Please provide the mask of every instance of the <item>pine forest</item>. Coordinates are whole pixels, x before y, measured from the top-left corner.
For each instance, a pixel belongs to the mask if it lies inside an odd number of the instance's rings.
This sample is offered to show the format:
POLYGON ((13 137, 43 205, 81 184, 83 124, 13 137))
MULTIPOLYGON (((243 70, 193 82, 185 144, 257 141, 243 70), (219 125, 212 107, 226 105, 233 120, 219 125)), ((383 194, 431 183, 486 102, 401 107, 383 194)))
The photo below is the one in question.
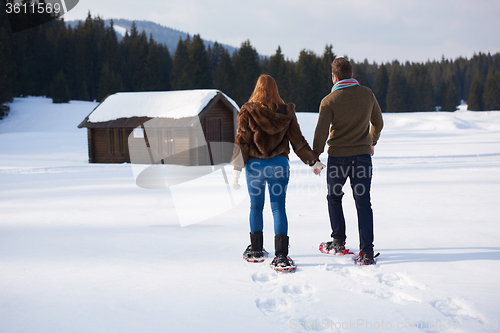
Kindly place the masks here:
MULTIPOLYGON (((335 54, 333 45, 326 45, 322 55, 303 49, 295 62, 286 58, 278 45, 274 56, 262 57, 247 39, 232 55, 217 42, 206 48, 200 35, 189 36, 179 40, 176 50, 172 55, 166 46, 139 32, 134 24, 120 42, 112 25, 106 26, 102 17, 92 17, 89 12, 87 19, 73 28, 67 26, 64 21, 59 19, 22 32, 12 33, 6 17, 0 17, 0 117, 8 112, 7 103, 15 97, 32 95, 51 97, 55 103, 63 103, 72 100, 102 101, 107 95, 122 91, 160 91, 194 89, 219 89, 237 102, 240 106, 248 100, 258 76, 265 73, 275 77, 282 98, 287 102, 295 103, 298 111, 317 112, 322 98, 328 94, 332 86, 331 77, 331 62, 337 56, 349 56, 335 54)), ((380 64, 351 59, 354 69, 354 76, 361 84, 372 88, 384 112, 435 111, 455 111, 462 100, 466 101, 470 110, 500 110, 500 54, 477 53, 471 59, 459 58, 452 60, 428 61, 424 63, 401 63, 396 60, 380 64)))

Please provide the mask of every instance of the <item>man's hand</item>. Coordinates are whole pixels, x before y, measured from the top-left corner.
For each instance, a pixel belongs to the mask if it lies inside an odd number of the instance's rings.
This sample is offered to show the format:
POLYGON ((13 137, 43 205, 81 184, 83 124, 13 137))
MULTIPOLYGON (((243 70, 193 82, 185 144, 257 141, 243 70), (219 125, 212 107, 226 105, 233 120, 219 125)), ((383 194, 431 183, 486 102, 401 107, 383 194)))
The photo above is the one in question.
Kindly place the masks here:
POLYGON ((322 163, 319 161, 317 161, 312 167, 311 165, 311 170, 312 170, 314 174, 320 176, 322 169, 326 168, 326 165, 322 163))
POLYGON ((374 146, 371 146, 371 156, 374 156, 374 146))

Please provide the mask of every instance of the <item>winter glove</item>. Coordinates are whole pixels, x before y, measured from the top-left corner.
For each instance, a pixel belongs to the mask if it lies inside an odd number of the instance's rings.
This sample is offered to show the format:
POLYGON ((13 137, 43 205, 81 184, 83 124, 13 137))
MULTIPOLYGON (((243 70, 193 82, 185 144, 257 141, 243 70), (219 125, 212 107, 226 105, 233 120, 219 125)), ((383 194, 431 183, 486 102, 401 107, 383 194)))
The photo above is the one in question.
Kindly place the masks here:
POLYGON ((233 169, 233 173, 232 178, 229 183, 230 183, 230 185, 234 190, 238 190, 242 187, 241 186, 239 183, 239 179, 241 172, 242 171, 234 170, 233 169))
POLYGON ((326 168, 326 165, 322 163, 319 161, 317 161, 311 168, 314 174, 320 176, 322 169, 326 168))

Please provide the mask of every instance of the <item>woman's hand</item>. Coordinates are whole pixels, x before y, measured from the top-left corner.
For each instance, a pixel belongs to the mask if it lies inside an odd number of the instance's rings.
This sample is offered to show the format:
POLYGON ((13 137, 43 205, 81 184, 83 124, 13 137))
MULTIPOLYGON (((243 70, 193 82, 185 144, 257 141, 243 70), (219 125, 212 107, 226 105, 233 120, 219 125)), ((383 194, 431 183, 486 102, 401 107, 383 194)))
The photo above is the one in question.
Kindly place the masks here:
POLYGON ((317 161, 311 168, 314 174, 320 176, 322 169, 326 168, 326 165, 322 163, 319 161, 317 161))
POLYGON ((239 183, 239 179, 241 172, 242 171, 234 170, 233 169, 233 173, 232 178, 229 183, 231 187, 235 190, 239 190, 241 187, 241 185, 239 183))

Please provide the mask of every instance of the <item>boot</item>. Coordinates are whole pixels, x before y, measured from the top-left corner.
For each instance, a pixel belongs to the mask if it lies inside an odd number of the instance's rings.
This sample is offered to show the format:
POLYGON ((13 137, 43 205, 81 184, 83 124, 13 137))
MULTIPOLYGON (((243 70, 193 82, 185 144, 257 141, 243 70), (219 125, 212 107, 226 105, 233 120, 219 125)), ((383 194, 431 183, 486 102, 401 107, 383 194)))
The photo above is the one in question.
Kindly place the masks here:
POLYGON ((250 262, 263 262, 265 258, 266 258, 268 254, 263 247, 263 231, 259 231, 254 233, 255 234, 250 233, 250 239, 251 243, 246 249, 243 254, 244 259, 250 262))
POLYGON ((340 253, 342 253, 345 249, 345 241, 338 239, 333 239, 333 241, 327 243, 327 250, 329 251, 333 250, 335 254, 340 253))
POLYGON ((341 256, 349 254, 354 254, 348 249, 346 249, 344 240, 334 238, 332 241, 326 242, 321 243, 319 247, 320 252, 327 254, 333 255, 337 255, 341 256))
POLYGON ((381 253, 377 253, 375 256, 373 251, 369 252, 363 253, 360 252, 358 256, 354 259, 354 262, 359 265, 372 265, 376 264, 376 259, 379 255, 381 253))
POLYGON ((251 232, 250 234, 251 245, 252 251, 262 251, 263 249, 263 233, 262 231, 258 231, 253 234, 251 232))
POLYGON ((288 236, 281 234, 275 235, 275 253, 276 257, 272 261, 271 265, 275 270, 282 271, 289 271, 295 269, 296 267, 292 259, 288 256, 289 238, 288 236))
POLYGON ((289 241, 289 237, 285 235, 281 234, 279 234, 275 236, 275 255, 278 256, 279 254, 283 254, 286 257, 288 254, 289 241))

